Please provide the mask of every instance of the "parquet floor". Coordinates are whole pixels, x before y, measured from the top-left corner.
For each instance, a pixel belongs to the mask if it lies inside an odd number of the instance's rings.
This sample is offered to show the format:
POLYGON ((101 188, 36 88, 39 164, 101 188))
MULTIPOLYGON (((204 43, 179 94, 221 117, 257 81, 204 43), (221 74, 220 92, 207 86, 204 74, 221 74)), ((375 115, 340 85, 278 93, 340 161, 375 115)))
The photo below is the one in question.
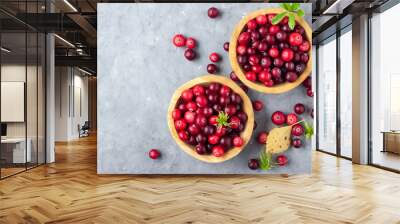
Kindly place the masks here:
POLYGON ((321 153, 314 153, 313 174, 286 177, 278 176, 102 176, 96 175, 96 139, 91 137, 80 141, 57 145, 57 163, 40 167, 7 179, 0 181, 0 223, 153 223, 211 223, 215 224, 232 223, 362 223, 380 224, 400 223, 400 175, 367 166, 352 165, 349 161, 340 159, 321 153))

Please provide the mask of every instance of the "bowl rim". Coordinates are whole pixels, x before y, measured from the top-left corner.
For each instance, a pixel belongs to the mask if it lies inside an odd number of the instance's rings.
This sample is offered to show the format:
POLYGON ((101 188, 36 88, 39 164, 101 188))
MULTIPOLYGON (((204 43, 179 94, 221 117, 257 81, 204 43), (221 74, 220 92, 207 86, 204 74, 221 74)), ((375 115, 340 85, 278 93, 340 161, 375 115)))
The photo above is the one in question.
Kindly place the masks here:
POLYGON ((191 156, 201 161, 211 163, 218 163, 226 161, 233 158, 239 154, 244 149, 251 139, 253 131, 254 123, 254 113, 251 100, 248 96, 242 89, 242 88, 230 79, 226 77, 219 75, 211 75, 207 75, 201 76, 191 80, 185 83, 176 89, 171 99, 169 104, 167 116, 168 126, 171 134, 175 141, 182 150, 191 156), (171 115, 173 110, 176 108, 176 105, 183 91, 194 86, 198 84, 206 84, 212 82, 217 82, 223 85, 226 85, 232 89, 236 93, 240 95, 243 101, 243 109, 248 117, 244 131, 240 135, 244 141, 244 144, 240 147, 233 147, 221 157, 216 157, 211 154, 209 155, 200 155, 195 152, 195 147, 188 144, 182 141, 179 137, 174 125, 174 121, 171 115))
POLYGON ((277 14, 285 11, 280 8, 263 8, 249 13, 243 18, 239 22, 232 33, 231 38, 229 44, 229 58, 231 65, 232 69, 241 81, 247 86, 257 91, 265 93, 276 94, 283 93, 291 90, 295 88, 301 84, 307 77, 311 75, 312 69, 312 32, 310 27, 308 23, 301 17, 295 15, 295 20, 304 28, 307 37, 310 43, 310 48, 308 52, 309 58, 305 69, 295 82, 287 82, 275 85, 272 87, 268 87, 262 84, 254 82, 249 80, 245 77, 245 73, 237 61, 237 55, 236 51, 237 45, 237 40, 240 34, 247 23, 247 22, 261 14, 277 14))

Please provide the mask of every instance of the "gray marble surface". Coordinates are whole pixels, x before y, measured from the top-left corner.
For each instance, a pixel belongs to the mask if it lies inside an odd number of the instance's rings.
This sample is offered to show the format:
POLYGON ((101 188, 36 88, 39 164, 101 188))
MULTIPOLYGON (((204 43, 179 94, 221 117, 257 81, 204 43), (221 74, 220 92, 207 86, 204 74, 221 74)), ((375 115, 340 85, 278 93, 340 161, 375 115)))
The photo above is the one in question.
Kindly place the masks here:
MULTIPOLYGON (((309 173, 311 169, 311 140, 302 149, 289 149, 286 153, 290 162, 286 167, 278 167, 267 172, 259 170, 255 171, 248 169, 247 162, 249 158, 257 157, 261 147, 253 138, 244 151, 231 160, 217 164, 209 164, 194 159, 181 150, 171 137, 166 120, 167 109, 172 95, 179 86, 192 79, 206 73, 206 66, 209 62, 208 55, 212 52, 218 52, 224 57, 219 65, 222 74, 229 74, 231 69, 227 53, 223 49, 223 43, 229 40, 234 27, 245 14, 257 9, 267 7, 277 7, 277 4, 259 3, 251 3, 237 4, 233 3, 167 4, 156 4, 148 3, 132 4, 100 3, 98 7, 98 152, 98 174, 232 174, 309 173), (199 44, 196 50, 199 57, 190 63, 183 56, 184 49, 174 47, 171 40, 177 32, 197 39, 199 44), (219 8, 222 13, 218 19, 208 19, 206 10, 212 6, 219 8), (162 153, 162 158, 154 161, 148 158, 147 153, 152 148, 158 148, 162 153)), ((313 100, 305 95, 305 89, 301 86, 287 93, 278 95, 267 95, 252 91, 248 93, 253 100, 258 99, 264 101, 265 109, 255 114, 258 125, 252 136, 256 136, 260 131, 272 129, 273 125, 270 121, 271 114, 275 111, 291 112, 295 103, 305 103, 310 111, 313 105, 313 100)), ((311 25, 311 4, 303 4, 307 20, 311 25)), ((310 119, 309 115, 303 118, 310 119)))

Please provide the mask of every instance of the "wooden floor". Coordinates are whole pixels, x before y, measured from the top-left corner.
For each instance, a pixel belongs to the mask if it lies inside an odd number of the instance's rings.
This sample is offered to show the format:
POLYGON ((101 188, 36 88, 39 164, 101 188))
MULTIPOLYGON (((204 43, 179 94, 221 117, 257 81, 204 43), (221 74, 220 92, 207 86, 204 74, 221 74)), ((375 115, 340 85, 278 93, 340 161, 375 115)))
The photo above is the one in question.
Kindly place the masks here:
POLYGON ((101 176, 96 175, 96 139, 92 137, 80 141, 57 145, 55 164, 40 167, 4 180, 0 181, 0 223, 173 223, 211 223, 215 224, 230 223, 370 223, 377 224, 400 223, 400 175, 371 167, 352 165, 349 161, 340 159, 321 153, 315 153, 313 157, 314 165, 312 174, 286 177, 276 176, 101 176))

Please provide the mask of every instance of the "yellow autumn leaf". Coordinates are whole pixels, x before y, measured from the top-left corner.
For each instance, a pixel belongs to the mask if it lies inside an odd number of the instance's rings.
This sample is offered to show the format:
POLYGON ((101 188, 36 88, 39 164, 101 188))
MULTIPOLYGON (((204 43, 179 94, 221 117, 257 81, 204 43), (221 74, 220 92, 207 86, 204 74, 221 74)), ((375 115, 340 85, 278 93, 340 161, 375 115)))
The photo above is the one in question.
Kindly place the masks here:
POLYGON ((266 146, 266 152, 274 154, 281 153, 285 151, 290 147, 291 143, 291 134, 292 126, 284 126, 286 127, 275 128, 270 131, 267 139, 266 146))

